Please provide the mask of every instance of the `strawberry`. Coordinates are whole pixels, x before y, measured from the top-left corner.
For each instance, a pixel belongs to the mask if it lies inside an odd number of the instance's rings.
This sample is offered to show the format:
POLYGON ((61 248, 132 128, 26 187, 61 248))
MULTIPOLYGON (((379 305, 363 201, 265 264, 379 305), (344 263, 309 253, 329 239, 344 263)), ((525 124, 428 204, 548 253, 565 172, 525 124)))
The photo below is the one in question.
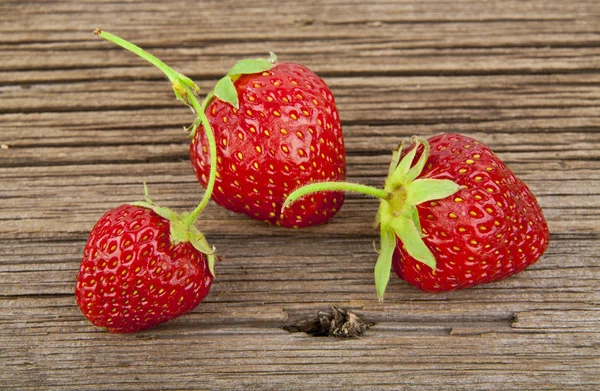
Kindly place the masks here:
POLYGON ((399 277, 425 291, 437 292, 458 289, 499 280, 519 272, 536 261, 546 249, 549 241, 549 231, 541 209, 532 192, 488 147, 473 139, 456 134, 444 134, 429 139, 431 154, 425 168, 417 178, 448 179, 460 185, 461 189, 450 197, 417 205, 421 228, 424 235, 423 240, 437 261, 435 271, 426 269, 398 242, 393 260, 393 267, 399 277))
POLYGON ((85 248, 76 286, 77 303, 84 314, 94 325, 104 327, 113 332, 131 332, 149 328, 177 317, 195 308, 208 293, 213 277, 209 270, 207 256, 198 250, 189 242, 183 242, 173 245, 170 239, 170 221, 160 216, 151 209, 130 205, 122 205, 107 212, 96 224, 91 232, 85 248))
MULTIPOLYGON (((285 199, 294 188, 317 181, 336 181, 345 179, 345 152, 341 126, 333 95, 324 81, 306 67, 297 64, 284 62, 273 65, 274 57, 270 60, 245 60, 238 62, 225 78, 221 79, 213 92, 205 99, 206 115, 214 131, 217 142, 218 172, 213 200, 228 209, 261 220, 286 227, 303 227, 323 223, 333 216, 343 204, 344 194, 339 192, 328 192, 317 194, 294 205, 285 214, 281 214, 281 207, 285 199)), ((204 132, 197 132, 190 146, 190 156, 194 170, 200 183, 205 186, 210 165, 204 132)))
POLYGON ((530 190, 488 147, 474 139, 457 134, 442 134, 425 141, 414 138, 414 146, 402 156, 401 147, 394 153, 384 190, 351 183, 321 183, 300 188, 290 195, 285 205, 315 191, 338 190, 355 191, 382 198, 377 218, 381 231, 381 250, 375 269, 375 281, 378 294, 381 299, 389 279, 391 264, 399 277, 424 291, 435 292, 454 290, 497 281, 517 273, 538 260, 548 246, 549 231, 540 206, 530 190))
POLYGON ((194 225, 210 198, 216 176, 216 147, 212 130, 196 97, 199 88, 190 80, 140 48, 107 32, 96 29, 94 33, 137 54, 162 70, 171 82, 175 96, 194 109, 198 116, 192 128, 203 122, 210 153, 211 168, 206 192, 198 206, 190 213, 178 213, 152 203, 145 185, 146 201, 123 205, 109 211, 99 220, 92 230, 85 248, 75 290, 78 305, 85 316, 95 325, 105 327, 112 332, 130 332, 147 329, 179 316, 195 308, 208 293, 214 276, 214 249, 209 246, 204 237, 194 225))

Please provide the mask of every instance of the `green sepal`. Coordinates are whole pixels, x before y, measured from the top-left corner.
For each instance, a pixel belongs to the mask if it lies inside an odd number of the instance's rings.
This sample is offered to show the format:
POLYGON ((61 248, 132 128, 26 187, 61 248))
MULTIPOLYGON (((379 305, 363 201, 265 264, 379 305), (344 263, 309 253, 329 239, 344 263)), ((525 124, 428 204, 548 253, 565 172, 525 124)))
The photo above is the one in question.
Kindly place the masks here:
POLYGON ((403 147, 403 143, 400 143, 397 148, 393 152, 388 172, 388 176, 391 176, 396 169, 399 163, 403 147))
POLYGON ((213 94, 220 100, 230 104, 237 109, 239 106, 239 101, 236 89, 232 80, 230 76, 225 76, 217 82, 213 94))
POLYGON ((178 74, 176 79, 172 82, 172 88, 175 95, 177 99, 181 101, 188 106, 193 109, 193 105, 188 95, 187 89, 182 86, 184 85, 196 96, 200 93, 200 88, 189 78, 183 75, 178 74))
POLYGON ((130 205, 142 207, 150 209, 160 216, 168 220, 170 224, 170 242, 175 245, 182 243, 189 242, 195 248, 206 256, 209 269, 213 277, 215 276, 214 266, 215 262, 215 248, 210 246, 201 232, 193 225, 187 227, 185 221, 189 213, 185 212, 179 214, 168 208, 159 206, 150 199, 146 183, 144 182, 145 201, 139 201, 130 203, 130 205))
POLYGON ((213 277, 216 277, 215 270, 215 264, 216 256, 213 254, 205 254, 207 258, 207 262, 209 269, 210 272, 213 277))
POLYGON ((237 109, 239 106, 239 99, 235 88, 234 83, 241 75, 260 73, 269 70, 273 67, 277 57, 274 53, 270 52, 270 57, 267 59, 262 58, 256 59, 247 59, 236 62, 226 75, 218 81, 213 91, 209 93, 202 105, 204 110, 208 104, 215 97, 222 101, 230 104, 237 109))
POLYGON ((199 127, 201 123, 201 119, 198 117, 196 117, 196 118, 192 124, 193 125, 191 125, 187 127, 184 126, 184 131, 189 133, 187 137, 191 139, 194 138, 198 128, 199 127))
POLYGON ((142 207, 153 210, 157 214, 162 217, 168 220, 175 220, 179 218, 179 214, 166 207, 161 207, 154 203, 149 196, 147 184, 143 181, 144 191, 144 195, 145 201, 140 201, 131 203, 131 205, 136 206, 142 207))
POLYGON ((422 234, 417 228, 412 220, 403 216, 394 217, 390 222, 390 226, 402 242, 409 255, 418 261, 423 263, 430 267, 434 271, 436 267, 436 261, 434 256, 426 245, 422 239, 422 234))
MULTIPOLYGON (((199 115, 198 115, 192 125, 188 127, 184 127, 184 131, 188 131, 188 138, 192 139, 194 138, 201 123, 201 119, 199 115)), ((207 107, 215 96, 213 91, 211 91, 205 98, 200 106, 202 111, 205 112, 207 107)))
POLYGON ((422 143, 424 147, 424 150, 416 164, 406 173, 404 177, 404 181, 408 183, 414 181, 422 171, 428 158, 430 154, 430 147, 429 143, 425 140, 419 140, 418 138, 414 150, 416 154, 419 145, 418 142, 422 143))
POLYGON ((462 188, 461 186, 449 180, 433 179, 419 179, 411 182, 405 186, 407 196, 406 201, 407 204, 414 205, 420 204, 427 201, 441 199, 445 198, 455 193, 462 188))
MULTIPOLYGON (((271 61, 272 57, 269 59, 265 59, 261 58, 257 59, 249 59, 241 60, 235 63, 228 73, 229 76, 237 76, 247 74, 251 74, 260 73, 269 70, 273 67, 273 63, 276 59, 276 55, 273 61, 271 61)), ((270 54, 274 56, 273 52, 270 54)))
POLYGON ((379 227, 381 223, 382 214, 381 212, 381 208, 379 208, 377 213, 375 219, 373 226, 375 228, 379 227))
POLYGON ((181 214, 178 214, 175 219, 170 220, 170 239, 173 244, 184 243, 190 241, 190 235, 189 231, 185 226, 184 221, 185 215, 181 214))
POLYGON ((413 137, 412 139, 414 146, 400 161, 392 175, 388 177, 388 181, 395 183, 404 183, 406 182, 405 178, 410 169, 418 148, 421 142, 419 138, 413 137))
POLYGON ((216 276, 214 268, 215 262, 215 246, 211 247, 206 240, 204 236, 196 227, 192 226, 189 231, 189 240, 192 245, 199 251, 206 255, 209 269, 213 277, 216 276))
POLYGON ((374 270, 375 285, 377 294, 380 301, 384 300, 382 299, 390 277, 393 253, 396 246, 396 235, 393 230, 386 226, 381 226, 381 248, 374 270))
POLYGON ((161 207, 155 204, 148 203, 148 202, 139 201, 130 203, 130 205, 142 207, 153 210, 156 214, 168 220, 173 220, 179 217, 177 213, 166 207, 161 207))
POLYGON ((407 208, 409 211, 410 218, 417 229, 420 234, 422 231, 421 225, 420 223, 420 219, 417 208, 413 205, 407 208))
POLYGON ((183 81, 184 83, 193 93, 196 97, 200 92, 200 89, 198 85, 190 78, 180 73, 178 73, 179 79, 183 81))

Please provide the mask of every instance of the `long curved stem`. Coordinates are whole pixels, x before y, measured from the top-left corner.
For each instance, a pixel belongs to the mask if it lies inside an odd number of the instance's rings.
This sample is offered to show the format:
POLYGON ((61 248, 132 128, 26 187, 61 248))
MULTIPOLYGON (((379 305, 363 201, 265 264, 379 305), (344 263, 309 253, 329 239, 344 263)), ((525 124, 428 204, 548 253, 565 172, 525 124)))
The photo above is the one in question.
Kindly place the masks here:
POLYGON ((175 82, 179 74, 160 60, 154 56, 137 46, 119 37, 97 28, 93 33, 135 54, 149 62, 163 72, 171 82, 175 82))
MULTIPOLYGON (((193 93, 190 97, 190 101, 201 122, 208 140, 210 155, 210 169, 208 182, 203 197, 198 205, 184 221, 184 225, 188 227, 194 223, 209 201, 213 191, 216 178, 217 158, 216 142, 212 128, 201 106, 193 93)), ((186 92, 190 93, 189 88, 185 86, 186 92)))
POLYGON ((348 182, 320 182, 301 187, 290 194, 284 202, 283 209, 287 207, 292 203, 304 196, 314 193, 329 191, 342 191, 359 193, 379 198, 385 200, 389 199, 389 194, 387 191, 369 186, 348 182))
POLYGON ((174 70, 157 58, 139 47, 119 37, 97 28, 93 33, 133 53, 146 60, 159 69, 166 75, 171 82, 176 96, 181 97, 184 102, 192 107, 197 116, 197 120, 194 123, 194 132, 198 125, 198 118, 203 127, 207 137, 210 153, 210 171, 207 186, 202 199, 198 205, 184 220, 184 226, 186 229, 193 225, 209 201, 213 191, 216 178, 217 159, 216 158, 216 144, 214 134, 211 126, 204 112, 204 108, 198 101, 196 96, 198 92, 198 88, 192 80, 174 70))

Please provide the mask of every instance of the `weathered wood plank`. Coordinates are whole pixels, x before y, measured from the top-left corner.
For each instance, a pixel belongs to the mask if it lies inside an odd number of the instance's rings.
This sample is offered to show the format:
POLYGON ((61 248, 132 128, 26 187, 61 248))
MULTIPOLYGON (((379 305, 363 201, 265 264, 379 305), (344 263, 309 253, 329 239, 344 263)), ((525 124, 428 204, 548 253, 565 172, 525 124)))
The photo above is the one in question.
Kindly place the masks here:
MULTIPOLYGON (((600 98, 597 89, 600 79, 592 75, 586 78, 586 82, 582 84, 580 75, 560 74, 556 75, 507 75, 501 78, 493 76, 451 76, 439 77, 417 76, 402 78, 390 76, 380 76, 361 79, 358 85, 352 77, 325 77, 336 97, 336 101, 352 115, 359 110, 372 110, 374 114, 386 113, 390 117, 400 111, 410 114, 432 109, 481 111, 483 115, 495 114, 499 116, 507 114, 506 109, 517 110, 537 109, 541 118, 547 109, 578 109, 593 108, 600 98), (491 107, 499 111, 487 112, 491 107), (459 99, 448 99, 451 95, 459 99)), ((163 108, 182 108, 173 98, 166 82, 160 83, 160 73, 156 70, 153 74, 157 81, 127 81, 78 82, 67 84, 34 84, 26 88, 7 86, 0 88, 3 113, 106 111, 112 108, 122 111, 146 111, 163 108), (49 101, 48 96, 54 97, 49 101)), ((213 88, 216 79, 199 82, 200 89, 206 92, 213 88)), ((352 116, 346 120, 356 122, 352 116)))
MULTIPOLYGON (((461 55, 441 54, 436 49, 431 53, 423 53, 412 57, 403 50, 395 50, 387 56, 382 56, 377 53, 358 53, 351 61, 340 63, 329 63, 329 54, 320 61, 306 61, 305 56, 299 55, 288 56, 283 49, 278 51, 282 59, 290 59, 307 65, 323 76, 333 75, 350 76, 371 76, 484 75, 568 73, 587 74, 595 70, 600 59, 600 50, 594 48, 584 57, 577 56, 581 49, 564 50, 558 49, 535 49, 536 57, 521 58, 522 48, 516 48, 511 51, 507 49, 501 53, 485 50, 466 51, 461 55), (490 69, 489 57, 497 58, 497 65, 490 69), (358 72, 348 71, 349 66, 366 70, 358 72), (377 62, 373 62, 372 57, 377 57, 377 62), (399 56, 403 61, 398 61, 399 56), (448 61, 449 56, 453 61, 448 61)), ((132 65, 111 67, 95 54, 94 68, 86 67, 78 69, 72 65, 65 70, 12 70, 0 72, 0 85, 22 85, 46 83, 71 83, 86 80, 99 81, 122 80, 130 80, 133 73, 140 79, 151 80, 162 80, 156 71, 131 60, 126 63, 132 65)), ((169 55, 160 50, 153 50, 154 54, 163 58, 166 62, 178 64, 178 68, 184 70, 192 77, 199 79, 208 75, 213 79, 224 73, 233 63, 233 58, 224 60, 202 57, 195 53, 191 54, 192 58, 186 59, 179 54, 169 55), (215 67, 215 62, 222 64, 215 67)), ((237 54, 236 58, 262 56, 270 50, 277 51, 276 45, 264 45, 264 50, 243 54, 237 54)), ((80 55, 83 59, 86 53, 74 52, 70 57, 75 62, 80 55)), ((345 50, 332 55, 336 57, 344 56, 345 50)), ((86 58, 89 65, 92 53, 88 53, 86 58)), ((40 54, 31 54, 33 58, 40 54)))
POLYGON ((326 389, 331 390, 595 390, 600 388, 600 138, 600 16, 596 0, 477 1, 473 0, 368 1, 342 0, 286 2, 259 0, 241 5, 231 0, 196 2, 66 0, 24 2, 7 0, 0 3, 0 333, 0 389, 23 390, 276 390, 326 389), (550 226, 551 245, 542 259, 520 274, 503 281, 458 292, 428 295, 393 277, 383 304, 377 301, 372 282, 375 201, 350 194, 339 214, 326 225, 302 230, 286 230, 250 220, 210 204, 199 224, 226 259, 217 265, 217 278, 207 299, 191 313, 152 330, 130 335, 114 335, 93 328, 75 305, 73 289, 83 247, 90 228, 107 209, 142 197, 141 180, 149 182, 153 200, 180 210, 191 209, 202 193, 188 162, 188 141, 181 129, 193 119, 187 109, 178 105, 159 71, 90 34, 93 27, 102 27, 131 39, 198 81, 205 93, 238 58, 260 56, 272 49, 284 60, 302 62, 320 74, 333 89, 343 122, 350 180, 381 186, 393 146, 411 136, 451 132, 467 133, 491 146, 537 195, 550 226), (349 309, 374 324, 361 339, 341 340, 284 332, 283 328, 310 319, 333 304, 349 309))

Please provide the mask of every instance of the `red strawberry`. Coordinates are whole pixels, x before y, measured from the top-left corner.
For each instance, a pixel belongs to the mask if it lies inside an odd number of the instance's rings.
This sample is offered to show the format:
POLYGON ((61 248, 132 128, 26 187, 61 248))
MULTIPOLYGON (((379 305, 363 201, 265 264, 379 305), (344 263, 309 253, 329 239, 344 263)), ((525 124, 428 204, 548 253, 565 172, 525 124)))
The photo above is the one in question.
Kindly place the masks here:
POLYGON ((517 273, 538 260, 548 246, 549 232, 539 204, 527 186, 486 146, 471 138, 456 134, 444 134, 430 138, 429 143, 415 138, 415 146, 401 157, 401 146, 394 154, 384 189, 378 189, 351 183, 322 183, 306 186, 295 191, 286 201, 286 205, 305 195, 318 191, 337 190, 355 191, 382 198, 377 220, 380 224, 382 248, 375 269, 375 278, 378 295, 382 297, 389 278, 391 263, 400 278, 425 291, 438 292, 469 287, 499 280, 517 273))
MULTIPOLYGON (((238 74, 239 62, 222 81, 217 84, 214 95, 222 99, 212 99, 212 93, 207 99, 208 104, 205 111, 216 137, 218 163, 216 185, 213 200, 228 209, 261 220, 286 227, 302 227, 323 223, 333 216, 343 204, 344 194, 339 192, 329 192, 317 194, 290 207, 286 214, 281 214, 281 207, 288 194, 297 187, 317 181, 345 179, 345 151, 340 121, 332 93, 323 80, 306 67, 291 63, 267 64, 260 73, 238 74), (230 91, 222 91, 222 83, 228 83, 230 91)), ((197 176, 202 185, 206 186, 209 163, 204 132, 198 131, 190 145, 190 157, 197 176)))
POLYGON ((423 240, 437 261, 435 271, 410 256, 399 240, 393 259, 393 267, 399 277, 425 291, 437 292, 463 288, 499 280, 517 273, 538 260, 548 246, 549 232, 539 204, 530 190, 488 147, 471 138, 456 134, 445 134, 430 138, 431 153, 424 169, 418 178, 449 179, 461 186, 461 190, 449 197, 434 201, 425 202, 417 206, 421 226, 424 236, 423 240))
POLYGON ((170 238, 170 222, 150 209, 129 205, 121 205, 105 214, 95 225, 86 244, 76 287, 77 303, 84 314, 96 326, 105 327, 112 332, 130 332, 150 328, 186 313, 196 307, 208 293, 213 277, 210 273, 206 255, 197 250, 189 241, 172 245, 170 238))

